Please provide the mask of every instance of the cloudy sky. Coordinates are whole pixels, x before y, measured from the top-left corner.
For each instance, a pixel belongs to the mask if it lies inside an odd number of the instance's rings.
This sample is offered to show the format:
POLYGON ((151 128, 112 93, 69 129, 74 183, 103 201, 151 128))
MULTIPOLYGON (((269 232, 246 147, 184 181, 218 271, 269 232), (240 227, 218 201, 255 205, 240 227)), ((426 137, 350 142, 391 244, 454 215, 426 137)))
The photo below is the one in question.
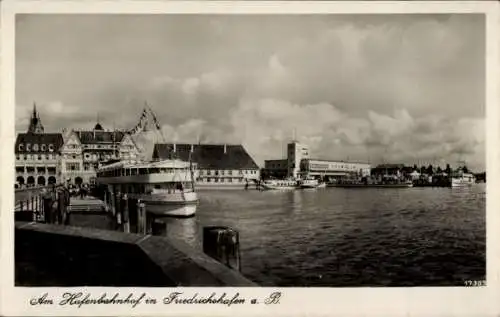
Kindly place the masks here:
POLYGON ((475 169, 485 169, 485 21, 483 15, 319 15, 281 16, 265 15, 245 16, 211 15, 18 15, 16 23, 16 131, 26 130, 33 101, 37 102, 46 131, 59 131, 63 128, 93 128, 98 113, 105 128, 131 128, 137 121, 146 99, 160 120, 166 139, 179 142, 243 143, 259 164, 265 159, 283 157, 285 144, 293 138, 295 129, 297 139, 308 144, 314 157, 365 161, 434 164, 464 160, 475 169))

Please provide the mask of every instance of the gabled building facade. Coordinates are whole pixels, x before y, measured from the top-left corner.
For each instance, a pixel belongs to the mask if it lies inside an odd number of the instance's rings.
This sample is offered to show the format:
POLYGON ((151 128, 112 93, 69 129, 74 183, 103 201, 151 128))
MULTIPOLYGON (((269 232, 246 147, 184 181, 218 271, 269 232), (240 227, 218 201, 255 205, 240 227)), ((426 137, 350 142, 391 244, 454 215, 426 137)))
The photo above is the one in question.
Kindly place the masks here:
POLYGON ((48 184, 54 184, 59 182, 58 175, 58 162, 60 158, 60 150, 63 144, 63 137, 61 133, 45 133, 39 114, 36 109, 34 104, 33 111, 27 133, 18 133, 15 144, 15 154, 16 158, 15 165, 15 186, 19 188, 23 187, 44 186, 48 184))
POLYGON ((184 161, 191 161, 197 165, 196 182, 198 186, 216 187, 237 186, 243 186, 248 182, 258 181, 260 178, 260 170, 258 166, 242 145, 214 144, 180 144, 169 143, 165 144, 155 144, 153 151, 153 160, 178 158, 184 161))
POLYGON ((96 172, 101 162, 113 159, 136 159, 139 155, 139 151, 137 146, 130 135, 123 131, 114 131, 104 130, 99 122, 97 123, 93 130, 72 130, 65 133, 65 141, 61 151, 61 160, 60 164, 61 180, 66 183, 78 185, 83 184, 95 184, 96 172))

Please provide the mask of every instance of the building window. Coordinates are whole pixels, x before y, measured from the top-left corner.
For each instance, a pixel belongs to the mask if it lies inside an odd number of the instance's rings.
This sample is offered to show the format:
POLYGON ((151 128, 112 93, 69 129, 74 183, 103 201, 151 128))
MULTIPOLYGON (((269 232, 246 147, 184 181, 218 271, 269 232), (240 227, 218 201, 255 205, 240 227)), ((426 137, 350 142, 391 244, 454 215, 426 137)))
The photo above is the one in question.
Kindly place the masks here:
POLYGON ((38 160, 42 160, 42 155, 38 155, 38 160))
POLYGON ((32 144, 28 143, 26 145, 26 151, 31 151, 31 145, 32 144))
POLYGON ((20 155, 16 155, 16 160, 20 160, 21 158, 21 156, 20 155))
POLYGON ((76 159, 76 155, 72 155, 72 158, 75 159, 76 159))
POLYGON ((54 150, 54 145, 53 144, 49 144, 49 146, 48 147, 50 152, 53 152, 54 150))
POLYGON ((20 150, 18 151, 23 151, 24 149, 24 145, 23 144, 19 144, 18 149, 20 150))
POLYGON ((46 151, 47 150, 47 146, 44 144, 42 144, 41 147, 41 151, 46 151))
POLYGON ((38 144, 34 144, 33 147, 33 151, 38 151, 38 144))
POLYGON ((78 163, 66 163, 66 170, 72 171, 76 171, 80 170, 80 164, 78 163))

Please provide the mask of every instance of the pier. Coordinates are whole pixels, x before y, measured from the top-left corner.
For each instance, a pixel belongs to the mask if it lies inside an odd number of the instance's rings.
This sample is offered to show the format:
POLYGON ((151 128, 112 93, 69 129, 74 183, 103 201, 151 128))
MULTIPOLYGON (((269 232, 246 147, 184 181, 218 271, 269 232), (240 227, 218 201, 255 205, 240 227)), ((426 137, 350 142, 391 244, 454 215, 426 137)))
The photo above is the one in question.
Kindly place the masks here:
POLYGON ((93 197, 78 198, 70 196, 69 192, 61 185, 46 187, 38 187, 16 190, 15 233, 15 286, 141 286, 145 287, 166 286, 257 286, 252 282, 240 274, 239 234, 230 228, 218 227, 204 227, 203 250, 199 250, 178 239, 167 238, 166 233, 167 227, 161 220, 146 214, 144 203, 119 195, 102 192, 104 200, 93 197), (99 217, 100 225, 91 228, 78 226, 92 217, 99 217))

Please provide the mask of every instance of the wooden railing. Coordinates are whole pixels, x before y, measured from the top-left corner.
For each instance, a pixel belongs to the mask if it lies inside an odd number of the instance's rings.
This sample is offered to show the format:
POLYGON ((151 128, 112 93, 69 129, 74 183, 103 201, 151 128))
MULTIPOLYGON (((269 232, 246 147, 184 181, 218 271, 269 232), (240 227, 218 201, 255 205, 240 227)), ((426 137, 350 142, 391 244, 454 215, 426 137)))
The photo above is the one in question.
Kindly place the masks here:
POLYGON ((67 222, 68 215, 69 193, 67 189, 61 184, 52 184, 54 185, 32 187, 15 190, 15 204, 14 208, 16 220, 41 222, 50 223, 57 223, 62 224, 67 222))

